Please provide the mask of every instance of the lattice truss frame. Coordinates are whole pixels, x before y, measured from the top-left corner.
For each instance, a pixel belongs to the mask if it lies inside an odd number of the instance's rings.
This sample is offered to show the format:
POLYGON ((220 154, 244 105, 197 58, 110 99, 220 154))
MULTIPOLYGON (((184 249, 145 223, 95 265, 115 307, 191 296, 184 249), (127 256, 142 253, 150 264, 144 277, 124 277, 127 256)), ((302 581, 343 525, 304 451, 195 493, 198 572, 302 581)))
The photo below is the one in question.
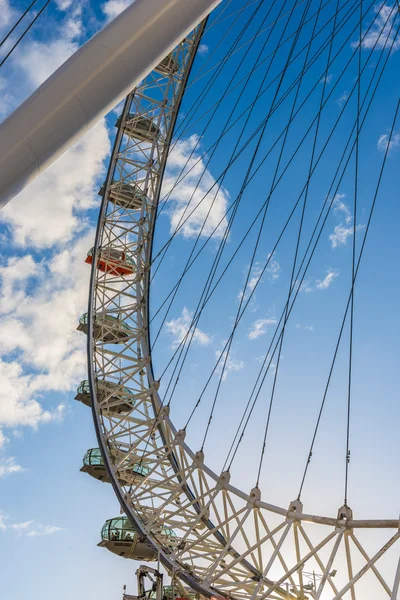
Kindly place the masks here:
POLYGON ((136 528, 139 540, 153 550, 153 559, 159 558, 170 573, 186 582, 193 589, 209 597, 217 593, 226 597, 252 599, 366 599, 365 590, 371 590, 371 598, 399 599, 400 565, 399 520, 354 520, 350 508, 342 507, 334 518, 304 514, 300 501, 294 501, 287 509, 263 502, 258 488, 246 493, 231 486, 228 472, 217 475, 206 466, 202 452, 195 453, 185 444, 185 431, 176 431, 158 393, 158 384, 153 375, 149 338, 149 297, 151 248, 158 199, 175 121, 188 76, 204 27, 204 22, 177 46, 170 57, 175 65, 168 74, 153 71, 128 97, 121 117, 108 175, 102 191, 103 202, 94 251, 87 329, 89 344, 89 376, 92 408, 99 441, 108 475, 123 509, 136 528), (104 272, 96 267, 103 251, 112 248, 123 252, 131 259, 132 273, 123 276, 111 268, 104 272), (133 208, 114 201, 122 196, 127 184, 140 200, 133 208), (119 411, 118 407, 125 398, 127 389, 134 399, 127 410, 119 411), (145 464, 147 473, 144 477, 132 476, 132 466, 145 464), (137 137, 137 122, 147 118, 148 131, 137 137), (175 530, 176 537, 165 536, 165 530, 175 530))

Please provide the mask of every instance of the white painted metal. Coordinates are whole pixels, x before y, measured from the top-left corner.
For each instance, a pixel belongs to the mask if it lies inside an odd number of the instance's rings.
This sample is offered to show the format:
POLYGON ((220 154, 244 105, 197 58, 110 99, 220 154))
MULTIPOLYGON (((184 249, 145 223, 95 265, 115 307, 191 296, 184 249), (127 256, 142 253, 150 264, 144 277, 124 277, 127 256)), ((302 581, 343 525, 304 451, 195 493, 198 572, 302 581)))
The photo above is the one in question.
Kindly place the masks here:
MULTIPOLYGON (((157 556, 171 575, 206 597, 252 600, 340 600, 361 600, 363 589, 371 585, 390 597, 392 588, 385 581, 385 557, 392 547, 399 553, 400 534, 391 535, 391 529, 399 530, 399 520, 355 520, 349 506, 340 507, 337 516, 321 516, 304 513, 302 504, 298 499, 287 507, 271 505, 263 500, 259 489, 239 490, 231 485, 229 473, 216 474, 205 465, 203 452, 193 452, 185 442, 185 432, 176 430, 158 392, 158 383, 154 378, 149 334, 149 305, 151 250, 156 210, 174 122, 201 31, 201 25, 174 48, 173 56, 179 68, 167 71, 157 68, 130 94, 118 123, 119 128, 107 178, 102 190, 103 199, 94 252, 87 326, 91 399, 96 431, 109 477, 122 508, 153 560, 157 556), (117 248, 133 261, 135 271, 127 275, 96 267, 104 248, 117 248), (132 401, 127 410, 116 410, 115 395, 118 390, 122 393, 127 387, 132 401), (142 460, 148 471, 143 478, 127 481, 127 473, 142 460), (111 334, 118 326, 126 326, 131 333, 116 343, 111 334), (379 550, 371 559, 364 548, 365 533, 379 550), (304 583, 303 568, 313 573, 314 583, 304 583), (115 318, 112 326, 108 325, 104 314, 115 318), (113 382, 106 394, 103 381, 113 382), (149 123, 146 135, 140 123, 149 123)), ((128 557, 137 557, 133 546, 128 557)))
POLYGON ((137 0, 112 22, 85 44, 72 56, 15 111, 0 125, 0 207, 7 203, 32 180, 130 92, 215 6, 219 4, 220 0, 137 0))
POLYGON ((104 247, 118 247, 132 257, 136 273, 124 276, 94 268, 92 273, 89 314, 89 375, 95 426, 111 481, 122 508, 146 543, 153 548, 168 571, 206 597, 263 600, 330 600, 334 597, 355 600, 360 599, 356 586, 373 584, 390 596, 390 588, 384 578, 380 561, 393 545, 399 550, 400 539, 395 535, 381 548, 381 538, 386 540, 399 525, 398 520, 355 520, 349 507, 340 507, 337 516, 321 516, 304 513, 302 503, 296 499, 289 507, 275 506, 262 500, 260 489, 240 490, 231 485, 229 473, 216 474, 206 466, 203 452, 194 453, 185 442, 185 432, 176 430, 158 392, 158 383, 154 378, 148 333, 151 250, 156 210, 173 124, 199 32, 195 32, 175 48, 174 55, 180 65, 178 71, 163 77, 157 69, 129 96, 119 123, 119 130, 106 183, 103 189, 103 203, 95 246, 94 266, 104 247), (107 342, 109 331, 102 322, 103 313, 109 313, 130 328, 132 335, 117 345, 107 342), (129 389, 134 401, 130 411, 116 411, 112 399, 117 387, 129 389), (141 461, 150 469, 145 477, 128 485, 124 475, 133 462, 141 461), (380 549, 372 561, 353 530, 362 536, 367 533, 380 549), (139 119, 154 120, 158 134, 148 139, 137 126, 139 119), (302 572, 304 568, 314 573, 320 587, 304 583, 302 572), (99 383, 107 378, 114 382, 114 390, 105 396, 99 383), (171 540, 160 534, 167 529, 176 533, 171 540), (132 190, 138 192, 134 203, 128 201, 132 190))

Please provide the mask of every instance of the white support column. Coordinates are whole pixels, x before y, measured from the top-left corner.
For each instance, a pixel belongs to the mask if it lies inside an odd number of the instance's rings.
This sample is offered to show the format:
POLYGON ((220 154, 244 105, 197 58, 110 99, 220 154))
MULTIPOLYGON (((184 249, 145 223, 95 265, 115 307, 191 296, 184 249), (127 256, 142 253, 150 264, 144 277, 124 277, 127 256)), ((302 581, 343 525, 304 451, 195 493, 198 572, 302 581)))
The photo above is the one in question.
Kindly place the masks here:
POLYGON ((392 594, 391 596, 391 600, 399 600, 399 596, 398 596, 400 585, 400 557, 399 559, 395 577, 392 594))
POLYGON ((73 55, 19 107, 0 126, 0 208, 15 196, 31 181, 129 93, 221 0, 136 0, 112 22, 85 44, 73 55))

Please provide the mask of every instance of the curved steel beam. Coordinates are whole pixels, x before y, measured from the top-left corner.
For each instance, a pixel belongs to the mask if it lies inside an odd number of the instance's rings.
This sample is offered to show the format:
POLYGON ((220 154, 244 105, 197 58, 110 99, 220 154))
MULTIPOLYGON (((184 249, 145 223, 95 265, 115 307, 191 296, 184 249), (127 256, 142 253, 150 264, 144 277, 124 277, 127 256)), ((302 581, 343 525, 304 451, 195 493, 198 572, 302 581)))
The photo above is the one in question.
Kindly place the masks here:
POLYGON ((79 49, 0 125, 0 208, 6 204, 120 101, 218 4, 221 0, 136 0, 114 20, 79 49))

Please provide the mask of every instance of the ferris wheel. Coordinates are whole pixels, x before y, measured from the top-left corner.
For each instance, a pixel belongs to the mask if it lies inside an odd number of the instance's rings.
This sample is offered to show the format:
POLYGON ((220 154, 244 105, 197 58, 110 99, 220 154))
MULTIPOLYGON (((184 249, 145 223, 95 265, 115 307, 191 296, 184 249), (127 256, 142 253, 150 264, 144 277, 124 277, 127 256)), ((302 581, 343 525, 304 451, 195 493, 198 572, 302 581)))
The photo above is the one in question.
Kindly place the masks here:
MULTIPOLYGON (((112 486, 123 513, 104 522, 99 545, 122 558, 161 564, 172 578, 171 598, 198 595, 205 598, 305 600, 400 600, 400 522, 397 515, 383 513, 352 486, 353 439, 360 440, 364 430, 363 402, 369 391, 357 383, 357 307, 368 290, 360 281, 391 150, 399 143, 399 83, 384 83, 399 61, 394 52, 400 45, 400 7, 357 0, 303 0, 299 1, 225 0, 166 55, 128 96, 115 122, 116 134, 106 179, 100 189, 101 204, 95 241, 85 260, 91 267, 88 309, 77 326, 88 338, 88 379, 81 382, 75 398, 91 408, 99 446, 84 454, 82 471, 112 486), (339 265, 349 276, 333 306, 317 301, 307 309, 304 298, 315 298, 340 276, 323 241, 331 248, 348 248, 339 265), (315 316, 323 332, 319 347, 293 335, 314 327, 295 320, 297 314, 315 316), (376 159, 369 161, 374 110, 377 103, 386 119, 386 131, 379 139, 376 159), (245 344, 267 339, 257 357, 245 344), (214 337, 219 343, 205 359, 201 347, 209 347, 214 337), (319 279, 311 273, 316 262, 320 269, 319 279), (246 343, 239 333, 247 322, 246 343), (311 378, 318 370, 318 392, 311 378)), ((372 497, 374 490, 373 473, 364 473, 372 497)), ((371 428, 366 445, 374 443, 371 428)), ((359 368, 360 382, 368 375, 359 368)))
MULTIPOLYGON (((103 481, 110 481, 125 514, 105 522, 100 545, 121 557, 161 562, 174 579, 206 597, 262 598, 352 598, 380 597, 397 598, 400 576, 398 519, 356 518, 346 498, 335 514, 308 513, 300 494, 285 505, 272 505, 262 493, 259 483, 262 458, 256 485, 251 489, 240 489, 232 484, 229 460, 219 472, 209 466, 203 443, 200 451, 193 451, 186 441, 187 426, 175 427, 171 414, 171 403, 183 366, 198 337, 200 318, 223 272, 217 270, 246 185, 260 163, 264 132, 281 104, 281 130, 270 145, 280 147, 270 164, 277 170, 268 185, 266 207, 284 171, 283 151, 292 122, 305 104, 305 90, 317 89, 310 129, 308 168, 304 173, 298 201, 303 205, 297 239, 301 238, 307 196, 311 196, 310 183, 323 151, 322 140, 333 134, 336 123, 324 137, 318 131, 325 126, 324 107, 332 93, 328 85, 332 66, 348 33, 362 38, 353 51, 355 70, 353 120, 338 168, 343 170, 326 190, 326 201, 303 255, 298 241, 288 291, 275 331, 232 445, 230 458, 235 455, 267 373, 274 371, 270 408, 273 400, 285 330, 293 307, 306 278, 305 267, 328 212, 338 207, 339 185, 352 156, 360 156, 359 138, 370 100, 397 36, 398 16, 395 6, 375 43, 382 61, 375 77, 364 78, 369 58, 361 58, 363 41, 375 22, 362 3, 295 3, 226 3, 216 16, 198 26, 131 92, 116 123, 118 130, 106 180, 100 191, 102 202, 95 244, 86 257, 92 268, 89 309, 77 328, 88 334, 89 379, 81 384, 77 398, 91 405, 100 448, 87 451, 82 470, 103 481), (154 238, 161 215, 175 191, 200 163, 196 177, 201 181, 206 169, 193 140, 191 155, 174 175, 171 187, 163 185, 163 176, 179 146, 205 97, 235 53, 248 62, 248 74, 233 77, 214 97, 207 115, 231 93, 237 103, 204 156, 213 155, 222 138, 235 130, 235 147, 227 163, 205 192, 198 182, 173 223, 169 237, 154 251, 154 238), (155 339, 172 323, 167 320, 181 284, 194 263, 199 242, 205 237, 219 241, 197 305, 172 352, 169 383, 161 390, 154 362, 153 320, 150 298, 154 275, 180 231, 197 241, 164 290, 157 289, 158 305, 167 306, 155 339), (252 136, 257 141, 248 160, 249 168, 230 209, 215 224, 209 214, 223 191, 226 174, 252 136), (202 66, 191 81, 190 73, 204 34, 226 18, 230 25, 225 27, 224 53, 210 66, 211 76, 201 83, 208 66, 202 66), (249 124, 257 101, 270 84, 269 78, 276 82, 269 110, 252 134, 234 123, 249 124), (257 68, 259 85, 240 119, 234 110, 247 95, 247 86, 257 68), (180 106, 197 82, 199 93, 177 126, 180 106)), ((257 240, 236 316, 208 381, 214 375, 218 383, 209 419, 204 422, 207 437, 218 393, 229 369, 233 337, 258 284, 272 265, 275 248, 271 249, 253 282, 257 240)), ((353 255, 353 278, 343 321, 353 319, 355 280, 359 266, 353 255)), ((305 472, 311 462, 315 441, 313 437, 305 472)), ((347 443, 346 483, 351 452, 347 443)), ((194 414, 204 394, 192 405, 194 414)), ((265 145, 262 158, 273 153, 265 145)), ((354 240, 358 225, 354 216, 354 240)))

